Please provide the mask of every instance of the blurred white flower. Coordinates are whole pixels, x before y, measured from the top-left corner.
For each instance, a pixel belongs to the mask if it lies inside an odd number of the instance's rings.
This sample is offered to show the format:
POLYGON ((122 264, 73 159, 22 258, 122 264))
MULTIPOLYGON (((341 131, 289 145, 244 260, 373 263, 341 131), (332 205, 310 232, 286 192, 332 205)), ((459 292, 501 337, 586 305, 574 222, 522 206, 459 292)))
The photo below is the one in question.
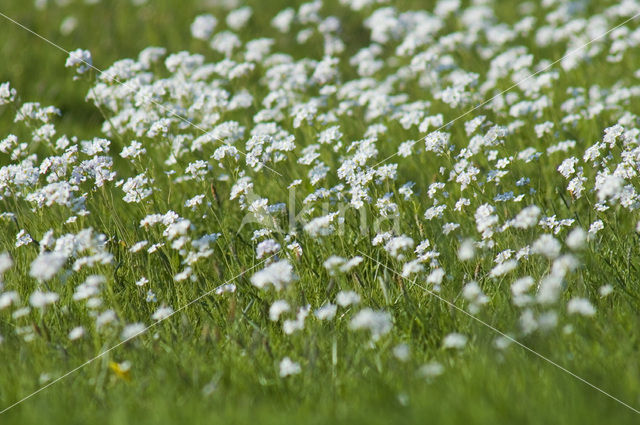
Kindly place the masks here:
POLYGON ((273 302, 269 310, 269 317, 271 321, 278 321, 280 316, 284 313, 290 311, 290 307, 288 302, 284 300, 278 300, 273 302))
POLYGON ((588 299, 584 298, 572 298, 567 305, 567 312, 570 314, 579 314, 585 316, 592 316, 596 314, 596 310, 588 299))
POLYGON ((459 349, 464 348, 467 342, 468 337, 462 334, 456 333, 449 333, 443 340, 443 348, 452 348, 459 349))
POLYGON ((365 308, 357 313, 352 319, 349 325, 351 329, 357 330, 360 329, 366 329, 370 331, 372 340, 376 341, 381 337, 388 333, 392 328, 392 321, 391 316, 388 312, 382 311, 375 311, 369 308, 365 308))
POLYGON ((274 288, 279 291, 298 279, 291 264, 286 260, 281 260, 271 264, 254 274, 250 280, 253 285, 261 289, 265 288, 269 285, 273 285, 274 288))
POLYGON ((279 373, 280 377, 285 377, 298 374, 301 372, 301 367, 299 363, 292 361, 288 356, 282 359, 279 365, 279 373))
POLYGON ((208 40, 212 35, 214 31, 218 21, 213 15, 209 14, 204 14, 196 17, 190 27, 192 36, 195 38, 203 40, 208 40))
POLYGON ((30 304, 34 307, 39 308, 43 308, 50 304, 54 304, 59 299, 59 295, 54 292, 44 292, 37 290, 30 295, 29 300, 30 304))
POLYGON ((62 268, 67 260, 66 256, 59 253, 53 252, 50 253, 46 252, 41 254, 31 263, 30 270, 30 276, 43 281, 51 280, 62 268))

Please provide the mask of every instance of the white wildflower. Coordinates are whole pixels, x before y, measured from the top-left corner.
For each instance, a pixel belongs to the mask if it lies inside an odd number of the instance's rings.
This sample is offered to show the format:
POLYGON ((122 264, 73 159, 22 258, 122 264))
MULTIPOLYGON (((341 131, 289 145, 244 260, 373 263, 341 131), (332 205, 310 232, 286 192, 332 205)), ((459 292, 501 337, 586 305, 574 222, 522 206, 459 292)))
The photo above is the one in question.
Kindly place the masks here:
POLYGON ((581 227, 577 227, 571 231, 568 235, 565 242, 570 249, 576 250, 580 249, 585 245, 587 238, 587 234, 581 227))
POLYGON ((279 373, 280 377, 285 377, 298 374, 301 372, 301 367, 299 363, 292 361, 288 356, 282 359, 279 365, 279 373))
POLYGON ((475 249, 473 240, 469 239, 463 240, 458 249, 458 253, 457 253, 459 261, 467 261, 472 259, 475 255, 475 249))
POLYGON ((490 271, 490 277, 498 277, 504 275, 508 273, 516 268, 518 264, 516 260, 511 259, 497 265, 490 271))
POLYGON ((523 229, 531 227, 536 225, 538 221, 538 218, 541 212, 540 208, 535 205, 531 205, 531 206, 524 208, 515 218, 513 222, 514 227, 523 229))
POLYGON ((76 72, 79 74, 83 74, 92 68, 92 59, 90 51, 81 49, 77 49, 71 52, 70 52, 65 64, 65 67, 69 67, 76 68, 76 72))
POLYGON ((595 315, 596 311, 595 309, 588 299, 584 298, 572 298, 567 305, 567 312, 570 314, 579 314, 585 316, 591 316, 595 315))
POLYGON ((273 302, 269 310, 269 317, 271 321, 278 321, 280 316, 284 313, 290 311, 290 307, 288 302, 284 300, 278 300, 273 302))
POLYGON ((612 293, 613 291, 613 286, 609 284, 608 284, 601 286, 599 289, 599 293, 601 297, 605 297, 612 293))
POLYGON ((543 234, 533 243, 532 248, 532 252, 537 254, 541 254, 551 259, 555 258, 559 255, 561 250, 561 246, 560 242, 551 235, 547 234, 543 234))
POLYGON ((292 265, 286 260, 281 260, 271 264, 254 274, 250 279, 252 284, 257 287, 262 289, 271 284, 276 290, 280 291, 291 283, 297 280, 297 276, 294 271, 292 265))
POLYGON ((84 328, 81 326, 79 326, 74 328, 69 332, 68 336, 69 340, 73 341, 78 339, 84 336, 85 332, 84 328))
POLYGON ((54 292, 45 292, 37 290, 30 295, 29 300, 30 304, 34 307, 39 308, 43 308, 48 305, 53 304, 59 299, 59 295, 54 292))
POLYGON ((382 336, 388 333, 392 328, 392 323, 391 316, 388 312, 382 311, 375 311, 369 308, 365 308, 357 313, 350 322, 350 328, 355 330, 362 329, 366 329, 370 331, 372 340, 377 341, 382 336))
POLYGON ((395 346, 392 351, 393 351, 393 355, 399 360, 405 362, 409 360, 411 354, 409 345, 405 344, 406 343, 402 343, 395 346))
POLYGON ((443 348, 451 348, 460 349, 464 348, 468 340, 468 337, 462 334, 453 332, 447 335, 443 340, 443 348))
POLYGON ((192 36, 195 38, 203 40, 208 40, 212 35, 216 26, 218 21, 213 15, 209 14, 204 14, 196 17, 190 27, 192 36))
POLYGON ((336 302, 339 306, 343 307, 347 307, 350 305, 354 305, 359 303, 361 299, 357 293, 353 291, 340 291, 336 296, 336 302))
POLYGON ((337 310, 337 306, 333 304, 328 303, 315 310, 314 315, 320 320, 331 320, 335 317, 337 310))
POLYGON ((40 280, 46 281, 52 278, 61 270, 67 259, 65 256, 55 252, 50 253, 46 252, 41 254, 31 263, 30 270, 30 276, 40 280))
POLYGON ((8 270, 13 266, 13 261, 11 257, 8 253, 4 252, 6 253, 0 253, 0 276, 8 270))
POLYGON ((124 341, 134 338, 142 333, 146 330, 146 326, 142 323, 133 323, 125 326, 121 334, 121 339, 124 341))
POLYGON ((174 311, 171 307, 167 306, 162 306, 157 309, 152 315, 152 319, 156 321, 161 321, 171 316, 174 312, 174 311))

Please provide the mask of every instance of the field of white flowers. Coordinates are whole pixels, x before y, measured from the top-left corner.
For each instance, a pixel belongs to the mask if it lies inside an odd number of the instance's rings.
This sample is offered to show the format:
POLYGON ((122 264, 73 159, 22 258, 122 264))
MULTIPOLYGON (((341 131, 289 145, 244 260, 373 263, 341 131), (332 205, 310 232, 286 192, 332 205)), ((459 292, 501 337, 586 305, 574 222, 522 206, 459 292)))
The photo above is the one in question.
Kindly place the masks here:
POLYGON ((253 0, 4 0, 0 10, 0 423, 489 423, 638 423, 640 410, 640 1, 364 0, 267 1, 253 0))

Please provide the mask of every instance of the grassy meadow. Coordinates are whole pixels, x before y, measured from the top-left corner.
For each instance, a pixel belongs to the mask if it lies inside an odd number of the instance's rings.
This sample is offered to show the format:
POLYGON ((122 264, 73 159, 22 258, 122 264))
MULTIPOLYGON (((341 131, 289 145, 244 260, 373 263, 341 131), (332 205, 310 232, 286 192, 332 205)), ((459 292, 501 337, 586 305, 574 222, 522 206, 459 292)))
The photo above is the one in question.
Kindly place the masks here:
POLYGON ((640 30, 638 1, 427 1, 327 0, 314 2, 238 0, 3 0, 0 11, 0 84, 0 141, 0 424, 258 423, 636 424, 640 407, 640 241, 639 237, 640 177, 640 30), (10 21, 7 16, 68 51, 64 52, 10 21))

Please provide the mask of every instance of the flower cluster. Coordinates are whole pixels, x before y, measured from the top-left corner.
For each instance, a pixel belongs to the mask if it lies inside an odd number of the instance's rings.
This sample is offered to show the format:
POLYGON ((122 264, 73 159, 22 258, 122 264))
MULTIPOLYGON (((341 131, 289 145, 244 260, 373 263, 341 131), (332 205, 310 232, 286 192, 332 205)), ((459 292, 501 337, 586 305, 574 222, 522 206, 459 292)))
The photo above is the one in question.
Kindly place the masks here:
MULTIPOLYGON (((254 17, 251 7, 239 7, 223 17, 206 14, 194 17, 190 30, 199 52, 170 52, 154 45, 98 74, 86 98, 106 114, 99 136, 89 140, 57 133, 55 107, 20 101, 9 83, 0 84, 0 105, 14 104, 16 130, 0 139, 0 217, 6 239, 0 253, 0 315, 9 312, 27 343, 38 336, 24 326, 32 308, 44 315, 79 303, 86 314, 64 333, 72 341, 92 332, 128 340, 145 331, 146 323, 168 319, 192 288, 208 287, 224 306, 243 302, 243 313, 255 323, 289 338, 317 331, 331 321, 340 331, 353 332, 372 346, 411 332, 394 332, 408 315, 397 299, 443 294, 473 314, 501 308, 514 312, 513 334, 524 335, 557 329, 563 321, 598 315, 596 296, 608 296, 611 282, 583 283, 584 256, 600 256, 599 241, 639 229, 640 121, 630 106, 640 95, 639 74, 582 88, 578 70, 597 58, 616 66, 638 42, 640 30, 628 24, 577 51, 579 45, 636 12, 637 7, 611 6, 590 19, 560 2, 543 2, 544 25, 521 8, 517 22, 501 22, 491 2, 473 1, 464 9, 458 0, 440 0, 433 11, 401 11, 388 2, 373 0, 341 0, 342 7, 370 33, 355 46, 344 35, 351 23, 324 12, 323 1, 317 0, 273 14, 270 31, 253 40, 245 29, 254 17), (123 317, 113 285, 134 299, 146 316, 123 317), (540 51, 568 52, 560 62, 561 74, 540 51), (14 286, 22 279, 32 279, 34 289, 24 298, 14 286), (310 54, 301 58, 290 51, 292 43, 310 54), (17 262, 26 263, 27 276, 19 276, 17 262), (230 276, 227 265, 234 264, 241 274, 230 276), (397 271, 397 277, 381 271, 387 265, 397 271), (563 94, 552 89, 561 83, 568 88, 563 94)), ((300 353, 282 353, 278 373, 283 379, 302 372, 305 362, 300 353)), ((82 75, 92 67, 91 53, 80 49, 71 52, 65 65, 82 75)), ((464 334, 449 330, 439 343, 442 348, 460 350, 474 342, 464 334)), ((395 358, 409 359, 409 345, 396 345, 395 358)), ((442 372, 440 364, 426 364, 423 372, 432 377, 442 372)))

